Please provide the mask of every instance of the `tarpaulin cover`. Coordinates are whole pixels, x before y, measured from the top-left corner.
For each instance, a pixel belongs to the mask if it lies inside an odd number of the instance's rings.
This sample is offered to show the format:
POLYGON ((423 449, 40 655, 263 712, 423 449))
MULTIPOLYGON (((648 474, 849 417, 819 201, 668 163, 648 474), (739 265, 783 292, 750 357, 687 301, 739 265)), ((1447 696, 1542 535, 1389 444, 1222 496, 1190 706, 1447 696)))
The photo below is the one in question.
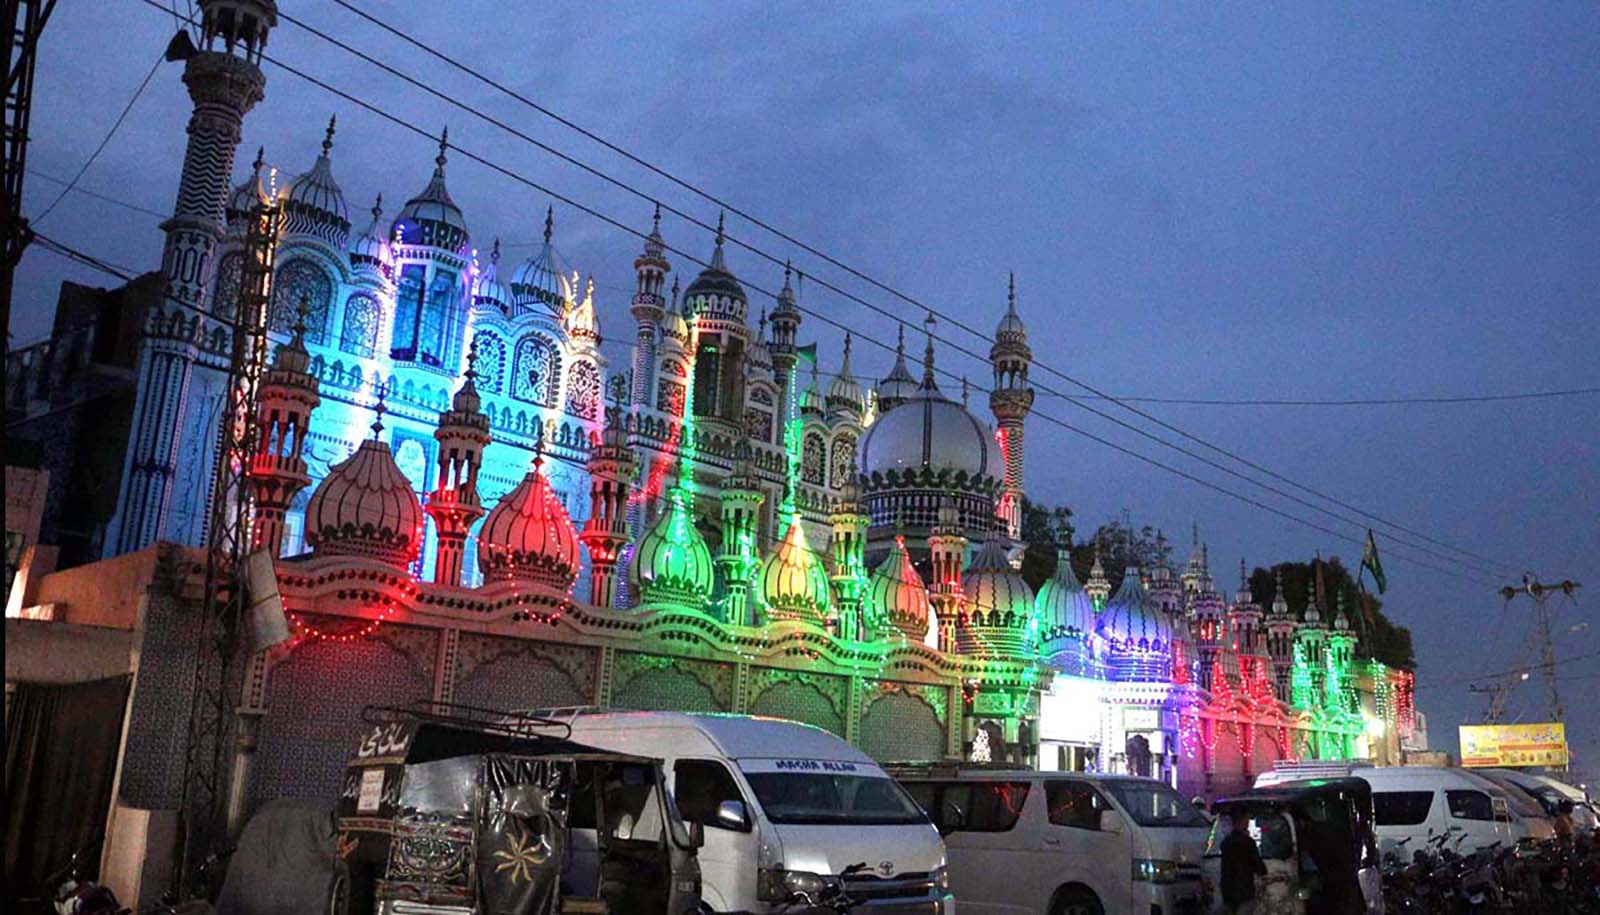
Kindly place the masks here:
POLYGON ((265 803, 246 826, 228 865, 225 881, 217 905, 218 915, 297 915, 326 911, 335 871, 336 854, 333 801, 302 799, 278 799, 265 803))
POLYGON ((484 759, 485 823, 478 841, 478 871, 482 909, 485 915, 535 915, 557 911, 560 870, 566 853, 565 840, 572 781, 571 762, 492 755, 484 759))

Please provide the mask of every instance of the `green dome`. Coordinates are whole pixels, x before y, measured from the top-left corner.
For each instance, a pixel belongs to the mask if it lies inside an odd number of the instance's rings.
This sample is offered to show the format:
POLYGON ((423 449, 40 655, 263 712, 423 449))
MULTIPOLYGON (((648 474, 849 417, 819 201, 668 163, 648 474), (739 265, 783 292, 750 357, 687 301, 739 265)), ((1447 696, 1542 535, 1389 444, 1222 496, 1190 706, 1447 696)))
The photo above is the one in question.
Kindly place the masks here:
POLYGON ((805 620, 822 624, 828 619, 831 602, 831 590, 827 572, 820 557, 808 547, 800 520, 796 518, 791 524, 783 539, 762 564, 757 575, 758 592, 766 609, 769 620, 805 620))
POLYGON ((864 607, 875 627, 890 633, 898 631, 914 642, 921 642, 927 637, 930 605, 928 591, 914 565, 901 536, 896 536, 894 546, 875 570, 869 581, 864 607))
POLYGON ((640 603, 673 603, 698 609, 703 607, 713 588, 714 576, 711 553, 695 525, 683 495, 674 492, 669 498, 668 507, 647 530, 639 542, 629 569, 629 586, 640 603))

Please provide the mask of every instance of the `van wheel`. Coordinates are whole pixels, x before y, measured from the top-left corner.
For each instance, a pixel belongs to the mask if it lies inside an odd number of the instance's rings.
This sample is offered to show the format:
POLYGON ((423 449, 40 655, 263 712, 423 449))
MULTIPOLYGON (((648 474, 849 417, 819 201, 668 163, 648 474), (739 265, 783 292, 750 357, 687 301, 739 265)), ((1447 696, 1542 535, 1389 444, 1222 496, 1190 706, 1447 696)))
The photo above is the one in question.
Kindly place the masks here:
POLYGON ((333 877, 329 886, 328 902, 326 911, 327 915, 349 915, 350 907, 350 890, 351 886, 348 863, 343 860, 338 860, 335 864, 333 877))
POLYGON ((1077 887, 1059 891, 1050 915, 1104 915, 1103 907, 1093 892, 1085 888, 1077 887))

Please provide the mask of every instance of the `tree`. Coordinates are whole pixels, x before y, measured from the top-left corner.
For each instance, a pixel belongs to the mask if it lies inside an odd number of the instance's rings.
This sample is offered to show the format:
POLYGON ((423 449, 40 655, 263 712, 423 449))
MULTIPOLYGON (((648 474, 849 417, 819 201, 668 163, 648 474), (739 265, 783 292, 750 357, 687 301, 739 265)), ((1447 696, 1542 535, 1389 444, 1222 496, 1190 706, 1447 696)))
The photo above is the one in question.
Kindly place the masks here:
MULTIPOLYGON (((1359 635, 1358 655, 1375 660, 1397 669, 1412 670, 1416 667, 1410 630, 1392 622, 1382 611, 1382 602, 1369 594, 1366 599, 1371 610, 1370 617, 1361 610, 1362 597, 1353 577, 1338 558, 1321 561, 1326 605, 1322 609, 1324 625, 1331 626, 1342 595, 1344 608, 1352 629, 1359 635)), ((1308 589, 1314 587, 1315 563, 1285 562, 1268 569, 1256 567, 1249 579, 1252 595, 1264 610, 1269 610, 1275 593, 1275 575, 1281 572, 1285 599, 1292 617, 1302 619, 1307 607, 1308 589)))
POLYGON ((1024 498, 1022 504, 1021 538, 1025 545, 1021 573, 1028 585, 1036 591, 1055 571, 1058 549, 1071 543, 1075 530, 1072 520, 1073 512, 1068 506, 1047 507, 1024 498))

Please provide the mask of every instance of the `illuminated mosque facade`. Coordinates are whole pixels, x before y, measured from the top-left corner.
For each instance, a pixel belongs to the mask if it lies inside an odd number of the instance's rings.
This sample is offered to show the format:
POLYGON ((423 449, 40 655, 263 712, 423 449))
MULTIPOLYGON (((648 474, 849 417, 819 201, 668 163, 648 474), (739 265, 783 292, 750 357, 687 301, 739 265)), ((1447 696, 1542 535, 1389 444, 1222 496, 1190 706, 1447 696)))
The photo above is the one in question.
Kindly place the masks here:
POLYGON ((254 545, 272 552, 293 639, 245 657, 235 783, 241 810, 274 796, 336 790, 350 731, 365 704, 422 699, 494 708, 600 707, 758 713, 805 721, 835 732, 883 760, 985 759, 1049 768, 1141 772, 1200 795, 1235 789, 1282 759, 1376 756, 1411 724, 1409 675, 1360 660, 1344 607, 1290 614, 1284 594, 1221 593, 1199 540, 1186 567, 1127 568, 1116 590, 1099 560, 1081 581, 1065 558, 1036 592, 1019 573, 1024 426, 1032 405, 1031 352, 1013 284, 995 327, 986 415, 940 389, 931 327, 918 360, 908 356, 903 330, 895 362, 877 381, 859 381, 849 338, 825 377, 803 335, 803 280, 787 270, 771 310, 753 309, 718 227, 705 268, 680 278, 656 218, 635 261, 627 364, 607 362, 595 286, 557 253, 554 214, 544 213, 544 243, 519 263, 484 242, 447 190, 447 142, 393 214, 378 201, 354 221, 336 173, 335 124, 304 174, 279 183, 257 157, 241 183, 230 177, 244 114, 264 93, 258 57, 275 10, 266 0, 203 0, 207 43, 185 66, 195 106, 175 215, 165 223, 164 300, 142 322, 136 405, 104 561, 44 577, 37 593, 146 558, 149 596, 136 622, 143 639, 117 803, 149 809, 172 805, 181 779, 185 671, 194 669, 193 621, 233 329, 252 219, 272 207, 281 214, 266 321, 273 354, 259 391, 256 452, 248 463, 254 545))

